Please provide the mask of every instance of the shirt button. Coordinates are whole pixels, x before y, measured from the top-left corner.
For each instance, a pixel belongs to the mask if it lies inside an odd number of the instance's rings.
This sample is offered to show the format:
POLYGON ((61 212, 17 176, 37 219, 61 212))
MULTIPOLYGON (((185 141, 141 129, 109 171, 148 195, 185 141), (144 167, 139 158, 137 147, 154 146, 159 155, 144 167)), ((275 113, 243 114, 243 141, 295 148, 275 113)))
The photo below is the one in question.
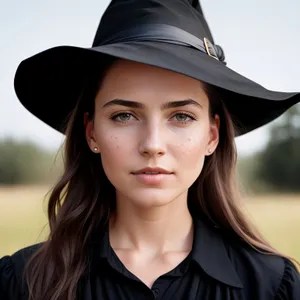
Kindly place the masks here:
POLYGON ((152 291, 156 298, 159 294, 159 289, 158 288, 154 288, 153 290, 152 288, 152 291))

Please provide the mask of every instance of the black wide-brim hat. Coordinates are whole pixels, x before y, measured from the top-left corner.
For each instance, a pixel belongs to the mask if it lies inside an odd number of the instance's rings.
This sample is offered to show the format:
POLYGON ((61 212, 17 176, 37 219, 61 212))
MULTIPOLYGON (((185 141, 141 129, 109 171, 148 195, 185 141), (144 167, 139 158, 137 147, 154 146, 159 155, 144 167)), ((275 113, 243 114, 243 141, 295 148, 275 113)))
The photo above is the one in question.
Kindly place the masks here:
POLYGON ((214 44, 213 38, 203 14, 198 0, 112 0, 102 17, 91 48, 84 48, 69 46, 54 47, 22 61, 17 70, 15 77, 15 91, 21 103, 35 116, 53 128, 63 133, 65 132, 65 122, 78 101, 85 79, 96 68, 101 71, 109 57, 121 58, 162 68, 183 74, 220 88, 222 99, 230 113, 237 128, 236 136, 241 135, 268 123, 282 114, 289 108, 300 100, 299 93, 288 93, 271 91, 237 73, 226 66, 224 54, 221 47, 214 44))

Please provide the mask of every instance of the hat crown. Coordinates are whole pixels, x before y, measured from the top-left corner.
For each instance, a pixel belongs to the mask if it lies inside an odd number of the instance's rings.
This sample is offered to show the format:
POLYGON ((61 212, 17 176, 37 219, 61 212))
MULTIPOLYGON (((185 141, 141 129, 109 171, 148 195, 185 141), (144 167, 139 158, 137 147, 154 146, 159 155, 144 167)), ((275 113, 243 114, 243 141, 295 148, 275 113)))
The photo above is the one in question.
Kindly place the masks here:
POLYGON ((101 45, 103 40, 107 39, 110 36, 124 29, 137 27, 143 24, 162 24, 174 26, 186 31, 202 40, 206 37, 213 43, 213 38, 203 14, 198 0, 112 0, 102 17, 95 36, 93 46, 94 47, 101 45))

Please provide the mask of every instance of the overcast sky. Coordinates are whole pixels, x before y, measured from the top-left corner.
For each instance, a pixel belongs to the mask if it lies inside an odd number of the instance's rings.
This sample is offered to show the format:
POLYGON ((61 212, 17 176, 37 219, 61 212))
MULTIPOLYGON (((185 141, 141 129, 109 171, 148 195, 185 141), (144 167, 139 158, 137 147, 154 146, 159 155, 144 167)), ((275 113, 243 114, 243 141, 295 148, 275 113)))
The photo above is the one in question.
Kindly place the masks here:
MULTIPOLYGON (((42 0, 0 0, 0 138, 11 136, 20 139, 30 139, 47 148, 57 149, 63 139, 61 135, 40 121, 25 110, 16 97, 13 87, 13 80, 15 71, 19 63, 24 59, 38 52, 57 45, 70 45, 86 47, 90 47, 101 16, 108 4, 109 0, 42 0)), ((294 0, 241 0, 202 0, 201 4, 217 44, 221 45, 225 51, 226 59, 229 67, 271 89, 286 91, 300 91, 300 0, 294 0)), ((267 134, 270 124, 237 139, 238 151, 245 154, 263 147, 267 139, 267 134)))

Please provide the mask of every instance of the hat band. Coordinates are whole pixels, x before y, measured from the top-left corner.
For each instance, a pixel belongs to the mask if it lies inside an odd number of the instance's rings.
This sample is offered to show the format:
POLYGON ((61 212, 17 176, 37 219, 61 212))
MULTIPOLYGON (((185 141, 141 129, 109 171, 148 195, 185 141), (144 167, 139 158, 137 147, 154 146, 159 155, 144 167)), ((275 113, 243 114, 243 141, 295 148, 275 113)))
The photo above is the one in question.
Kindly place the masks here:
MULTIPOLYGON (((108 37, 107 39, 101 40, 101 45, 134 41, 150 41, 167 43, 181 45, 194 48, 226 64, 224 61, 225 57, 223 51, 220 46, 214 45, 205 37, 203 41, 197 37, 177 27, 171 25, 161 24, 144 24, 132 28, 126 29, 108 37)), ((96 44, 100 45, 96 41, 95 45, 96 44)))

